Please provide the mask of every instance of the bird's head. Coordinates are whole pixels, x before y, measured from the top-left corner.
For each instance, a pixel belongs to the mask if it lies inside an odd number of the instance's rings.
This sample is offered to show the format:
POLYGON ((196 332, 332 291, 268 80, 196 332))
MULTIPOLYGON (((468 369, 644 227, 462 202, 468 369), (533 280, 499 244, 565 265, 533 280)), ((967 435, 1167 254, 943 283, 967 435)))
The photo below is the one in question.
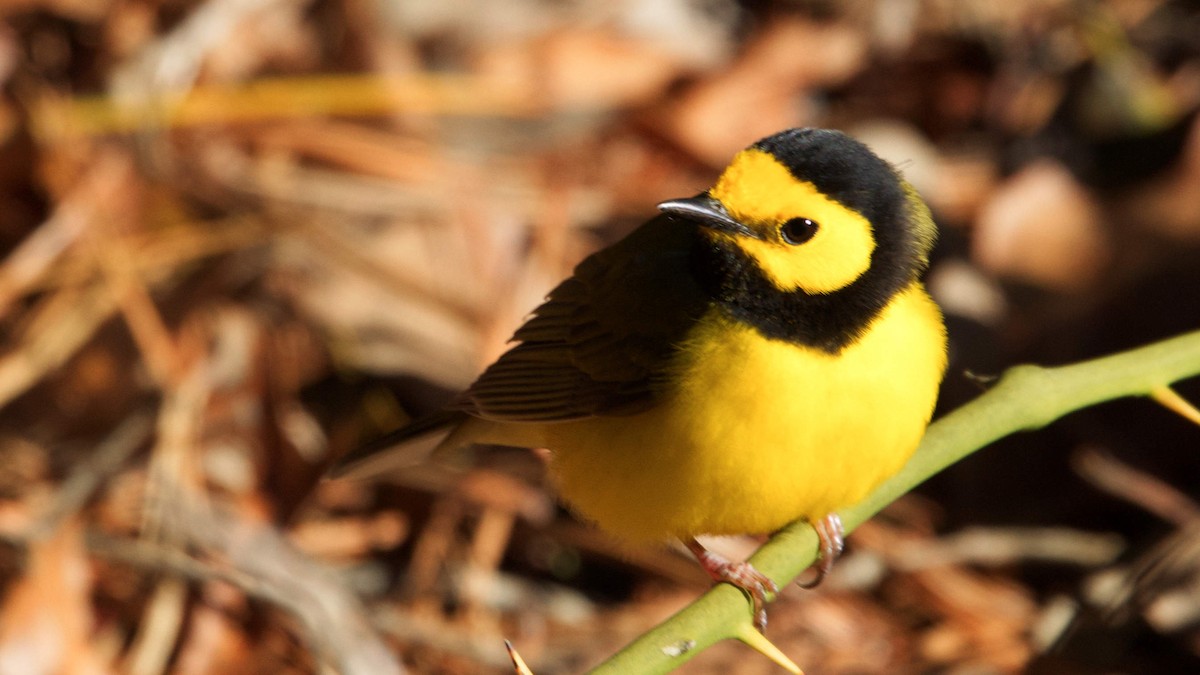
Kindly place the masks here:
POLYGON ((842 133, 823 129, 793 129, 769 136, 737 154, 711 189, 696 197, 663 202, 658 207, 667 214, 694 221, 723 259, 719 261, 723 299, 740 311, 771 313, 786 310, 788 321, 835 322, 827 332, 839 333, 837 348, 853 337, 894 294, 911 283, 927 266, 936 231, 925 203, 891 166, 859 142, 842 133), (822 318, 822 312, 835 311, 840 315, 850 314, 855 321, 822 318))

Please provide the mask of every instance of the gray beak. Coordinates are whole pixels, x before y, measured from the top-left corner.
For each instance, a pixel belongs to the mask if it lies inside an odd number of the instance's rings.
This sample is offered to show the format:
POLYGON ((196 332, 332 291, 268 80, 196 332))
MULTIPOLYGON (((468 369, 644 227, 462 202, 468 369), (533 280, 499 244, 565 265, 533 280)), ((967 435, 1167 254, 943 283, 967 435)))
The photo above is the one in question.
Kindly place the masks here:
POLYGON ((706 194, 702 194, 695 197, 670 200, 659 203, 656 207, 667 214, 696 222, 712 229, 724 232, 757 238, 756 234, 740 222, 731 217, 721 202, 710 197, 706 194))

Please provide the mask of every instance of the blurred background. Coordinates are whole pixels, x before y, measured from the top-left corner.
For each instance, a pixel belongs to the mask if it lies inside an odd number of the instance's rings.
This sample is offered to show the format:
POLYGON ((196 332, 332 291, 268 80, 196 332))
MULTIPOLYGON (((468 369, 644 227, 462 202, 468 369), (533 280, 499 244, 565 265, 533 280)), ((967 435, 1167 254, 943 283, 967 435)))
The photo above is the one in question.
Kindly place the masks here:
MULTIPOLYGON (((703 191, 735 151, 772 132, 801 125, 848 130, 898 166, 930 203, 943 233, 927 281, 949 317, 953 356, 940 410, 961 406, 1010 364, 1077 361, 1197 328, 1200 317, 1200 4, 1194 0, 1033 1, 497 0, 2 0, 0 21, 0 673, 505 673, 508 637, 538 674, 583 671, 697 596, 710 582, 678 551, 625 549, 558 507, 538 457, 524 450, 480 450, 468 469, 421 466, 385 482, 321 481, 335 457, 442 402, 500 352, 525 313, 586 254, 654 215, 654 203, 703 191)), ((984 449, 904 498, 852 535, 848 554, 818 593, 789 588, 772 608, 768 636, 811 673, 1180 673, 1200 670, 1200 429, 1146 400, 1112 402, 984 449)), ((721 644, 688 664, 688 673, 770 673, 776 667, 739 644, 721 644)), ((757 541, 724 540, 735 556, 751 552, 757 541)), ((1177 390, 1200 402, 1195 380, 1177 390)))

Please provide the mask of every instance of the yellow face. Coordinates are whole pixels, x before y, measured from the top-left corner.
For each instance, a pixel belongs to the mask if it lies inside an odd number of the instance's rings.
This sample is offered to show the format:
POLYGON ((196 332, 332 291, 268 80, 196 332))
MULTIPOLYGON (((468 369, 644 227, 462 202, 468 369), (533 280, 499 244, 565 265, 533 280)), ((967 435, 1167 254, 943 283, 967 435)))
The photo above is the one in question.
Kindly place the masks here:
POLYGON ((732 217, 747 227, 756 237, 712 230, 712 235, 732 242, 753 259, 777 288, 783 291, 801 290, 815 294, 830 293, 849 285, 868 269, 876 244, 869 221, 860 214, 821 194, 812 183, 798 180, 776 159, 762 150, 752 148, 739 152, 708 194, 721 202, 732 217))

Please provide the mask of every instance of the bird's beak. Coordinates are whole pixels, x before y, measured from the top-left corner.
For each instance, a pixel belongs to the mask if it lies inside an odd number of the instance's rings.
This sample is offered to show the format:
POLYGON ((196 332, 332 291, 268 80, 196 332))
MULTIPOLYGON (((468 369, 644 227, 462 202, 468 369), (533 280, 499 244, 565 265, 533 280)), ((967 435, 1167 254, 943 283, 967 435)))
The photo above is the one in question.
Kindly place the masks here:
POLYGON ((658 204, 657 208, 666 214, 676 216, 697 222, 705 226, 718 231, 752 237, 757 237, 756 233, 730 215, 721 202, 704 193, 695 197, 669 200, 658 204))

